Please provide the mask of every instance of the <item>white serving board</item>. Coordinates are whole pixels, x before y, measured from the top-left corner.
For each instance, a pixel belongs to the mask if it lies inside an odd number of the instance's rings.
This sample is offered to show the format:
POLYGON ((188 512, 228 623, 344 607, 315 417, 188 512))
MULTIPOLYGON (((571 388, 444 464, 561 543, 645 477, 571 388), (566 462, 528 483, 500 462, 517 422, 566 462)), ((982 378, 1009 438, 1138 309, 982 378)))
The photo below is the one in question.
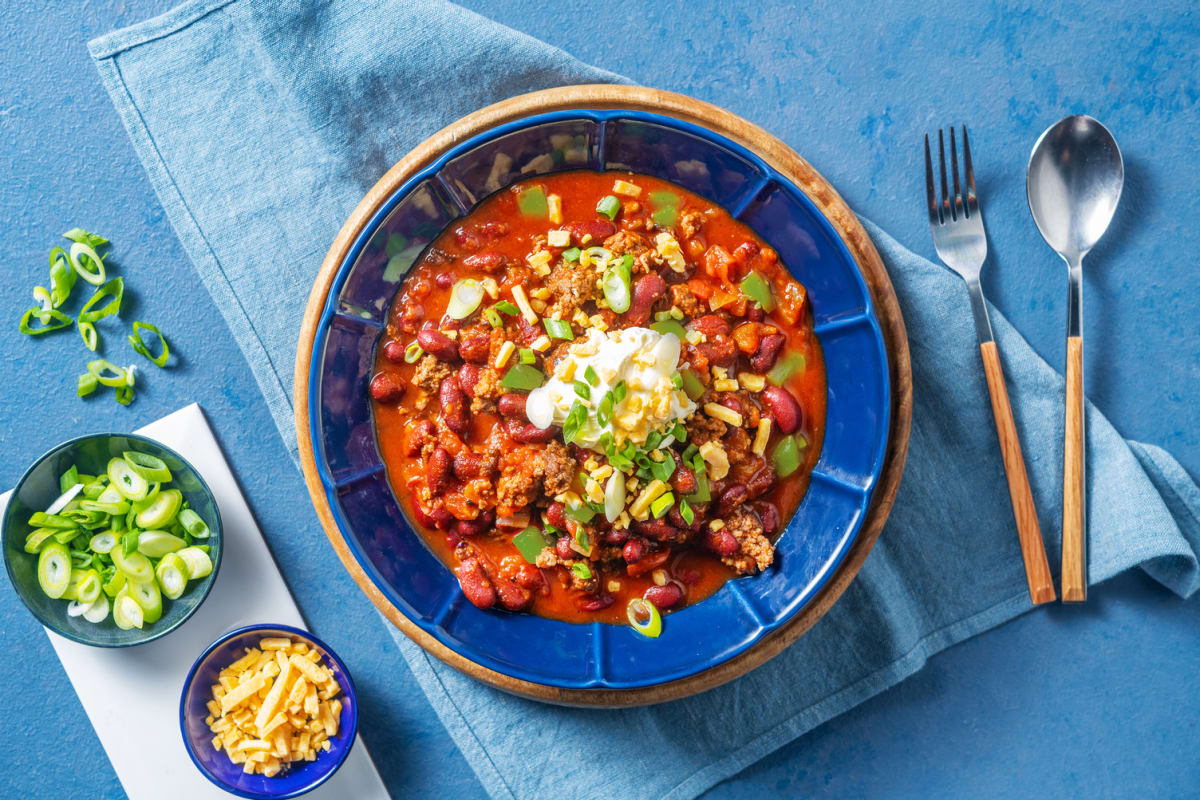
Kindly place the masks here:
MULTIPOLYGON (((192 404, 136 431, 177 451, 199 471, 213 492, 221 512, 224 552, 214 588, 195 614, 171 634, 147 644, 123 648, 101 648, 82 645, 46 631, 127 795, 133 800, 212 800, 232 797, 207 780, 191 762, 182 740, 178 712, 183 682, 194 661, 207 646, 227 630, 253 623, 281 623, 301 628, 306 627, 199 405, 192 404)), ((307 796, 317 800, 387 800, 389 796, 360 736, 345 763, 328 782, 307 796)), ((11 491, 0 495, 0 515, 9 501, 11 491)))

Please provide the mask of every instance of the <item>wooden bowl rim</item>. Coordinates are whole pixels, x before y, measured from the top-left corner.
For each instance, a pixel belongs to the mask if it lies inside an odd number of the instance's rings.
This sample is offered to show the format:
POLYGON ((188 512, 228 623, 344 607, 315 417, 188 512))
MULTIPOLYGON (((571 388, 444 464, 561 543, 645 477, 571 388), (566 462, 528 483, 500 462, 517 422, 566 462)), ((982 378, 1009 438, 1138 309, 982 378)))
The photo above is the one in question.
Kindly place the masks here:
POLYGON ((912 375, 904 322, 891 281, 874 246, 858 219, 828 182, 787 145, 759 127, 717 106, 675 93, 645 87, 593 84, 554 88, 515 96, 473 112, 435 133, 397 162, 365 195, 336 236, 316 278, 303 318, 296 359, 293 401, 302 472, 320 522, 343 565, 371 602, 395 625, 429 654, 475 679, 514 694, 556 704, 597 707, 632 707, 684 698, 724 684, 767 662, 811 628, 832 606, 855 577, 880 534, 896 497, 906 458, 912 415, 912 375), (355 559, 335 521, 317 470, 309 421, 309 378, 314 341, 325 302, 336 273, 361 230, 383 204, 404 182, 457 144, 497 126, 544 112, 591 109, 626 109, 654 112, 705 127, 750 149, 804 192, 829 220, 859 266, 870 291, 888 355, 892 398, 891 426, 883 466, 864 522, 849 553, 820 592, 793 618, 737 656, 687 678, 635 689, 565 689, 517 679, 473 662, 420 629, 391 604, 355 559))

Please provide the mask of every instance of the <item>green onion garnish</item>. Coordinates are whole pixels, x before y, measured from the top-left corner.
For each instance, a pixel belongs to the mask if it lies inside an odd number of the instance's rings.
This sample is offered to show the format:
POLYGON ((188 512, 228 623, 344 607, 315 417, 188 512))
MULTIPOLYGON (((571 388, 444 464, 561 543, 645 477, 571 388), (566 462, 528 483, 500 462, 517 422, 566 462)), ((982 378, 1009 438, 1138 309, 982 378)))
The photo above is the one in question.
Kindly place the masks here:
POLYGON ((698 400, 704 394, 705 388, 698 375, 693 371, 689 369, 684 369, 679 374, 682 381, 682 387, 684 391, 692 401, 698 400))
POLYGON ((103 246, 109 243, 109 240, 99 235, 91 233, 80 228, 74 228, 62 234, 63 237, 74 242, 85 244, 97 250, 103 246))
POLYGON ((80 321, 94 323, 102 318, 118 313, 121 307, 124 286, 122 277, 116 277, 101 286, 85 304, 80 311, 79 316, 80 321), (92 310, 93 305, 106 297, 111 297, 111 300, 98 309, 92 310))
POLYGON ((571 569, 576 576, 582 580, 589 580, 592 576, 592 572, 590 568, 586 563, 580 561, 572 564, 571 569))
POLYGON ((664 461, 658 462, 651 460, 649 469, 653 477, 661 481, 665 482, 669 481, 676 469, 676 460, 669 450, 666 450, 664 461))
POLYGON ((649 638, 658 638, 662 631, 662 616, 655 605, 641 597, 635 597, 628 602, 627 609, 627 619, 631 627, 640 634, 649 638))
POLYGON ((462 320, 471 316, 479 306, 484 296, 484 290, 482 284, 477 280, 470 278, 464 278, 454 283, 446 311, 447 315, 454 319, 462 320))
POLYGON ((529 348, 520 348, 518 352, 519 354, 519 363, 528 365, 536 363, 536 352, 529 348))
POLYGON ((674 504, 675 500, 673 493, 668 492, 656 498, 651 504, 650 510, 654 518, 658 519, 666 515, 667 513, 674 504))
POLYGON ((124 387, 129 385, 130 377, 127 370, 116 366, 104 359, 98 359, 88 363, 87 368, 89 373, 93 375, 100 384, 111 387, 124 387))
POLYGON ((90 351, 95 351, 97 344, 98 335, 95 326, 90 322, 78 321, 77 328, 86 348, 90 351))
POLYGON ((573 383, 575 393, 584 400, 590 401, 590 386, 585 382, 576 380, 573 383))
POLYGON ((601 215, 605 216, 611 220, 615 219, 621 208, 621 204, 617 197, 613 195, 607 195, 599 201, 596 207, 596 212, 601 215))
POLYGON ((615 403, 613 391, 609 390, 601 399, 598 405, 596 413, 597 421, 601 427, 608 425, 612 417, 613 409, 615 403))
POLYGON ((567 262, 576 262, 580 259, 581 249, 578 247, 572 247, 563 251, 562 256, 567 262))
POLYGON ((101 258, 93 247, 85 242, 77 241, 69 247, 69 257, 76 272, 87 282, 97 286, 105 282, 106 272, 105 266, 101 258))
POLYGON ((687 525, 693 524, 695 516, 693 508, 691 507, 686 498, 681 498, 679 504, 679 512, 681 517, 687 525))
POLYGON ((49 257, 51 284, 51 291, 50 291, 52 306, 56 308, 66 301, 76 281, 76 273, 72 267, 67 253, 62 247, 53 247, 50 252, 49 257))
POLYGON ((503 314, 510 316, 517 316, 520 312, 519 308, 511 302, 506 300, 501 300, 494 304, 493 308, 503 314))
POLYGON ((620 404, 625 399, 627 392, 627 387, 625 381, 623 380, 617 383, 612 390, 615 404, 620 404))
POLYGON ((584 376, 587 383, 594 387, 599 384, 599 378, 592 365, 589 364, 585 369, 584 376))
POLYGON ((682 376, 678 372, 671 377, 671 382, 672 388, 677 390, 683 387, 683 380, 682 376))
POLYGON ((415 341, 409 344, 405 349, 404 354, 404 362, 410 364, 414 363, 421 358, 424 353, 423 348, 415 341))
POLYGON ((166 339, 156 326, 136 320, 133 324, 133 333, 127 338, 135 351, 148 359, 157 366, 166 367, 169 356, 169 349, 166 339), (157 336, 162 350, 158 356, 152 355, 141 337, 141 330, 149 331, 157 336))
POLYGON ((56 309, 44 310, 40 307, 32 307, 25 312, 18 324, 18 329, 21 333, 33 336, 40 335, 70 326, 73 322, 69 317, 56 309), (31 319, 36 319, 40 324, 37 328, 30 325, 31 319))
POLYGON ((573 340, 574 335, 570 324, 563 320, 544 318, 542 321, 545 329, 549 337, 553 339, 573 340))
POLYGON ((803 353, 791 352, 784 355, 767 374, 767 381, 773 385, 779 386, 786 382, 794 373, 803 372, 806 368, 806 359, 803 353))
POLYGON ((664 320, 656 321, 650 324, 651 329, 663 335, 670 333, 675 335, 682 341, 686 335, 686 331, 680 323, 673 319, 669 318, 664 320))
POLYGON ((493 307, 484 310, 483 314, 484 318, 492 328, 500 328, 503 324, 503 322, 495 308, 493 307))
POLYGON ((577 400, 573 404, 563 424, 563 439, 565 444, 570 444, 577 438, 581 431, 587 420, 587 409, 582 403, 577 400))

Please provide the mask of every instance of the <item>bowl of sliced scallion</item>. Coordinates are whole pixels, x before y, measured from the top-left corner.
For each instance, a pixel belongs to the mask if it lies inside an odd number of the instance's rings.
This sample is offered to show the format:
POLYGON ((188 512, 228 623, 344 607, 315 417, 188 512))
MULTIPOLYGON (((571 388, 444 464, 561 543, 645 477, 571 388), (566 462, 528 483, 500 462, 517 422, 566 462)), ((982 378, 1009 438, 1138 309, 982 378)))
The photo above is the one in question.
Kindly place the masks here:
POLYGON ((20 479, 4 512, 2 534, 6 572, 19 597, 43 625, 67 638, 88 645, 108 647, 130 646, 162 637, 183 623, 204 601, 214 582, 222 552, 220 513, 212 494, 200 474, 176 452, 150 439, 132 434, 94 434, 66 441, 41 456, 20 479))

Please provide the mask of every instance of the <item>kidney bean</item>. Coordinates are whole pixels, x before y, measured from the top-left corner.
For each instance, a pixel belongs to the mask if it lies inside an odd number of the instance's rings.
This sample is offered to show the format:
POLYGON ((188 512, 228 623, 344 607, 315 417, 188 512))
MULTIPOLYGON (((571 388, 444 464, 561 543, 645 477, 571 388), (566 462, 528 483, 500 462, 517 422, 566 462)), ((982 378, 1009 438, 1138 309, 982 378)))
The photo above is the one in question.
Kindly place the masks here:
POLYGON ((629 532, 627 529, 614 527, 602 533, 600 537, 603 542, 607 544, 618 545, 624 544, 629 538, 629 532))
POLYGON ((661 586, 653 586, 647 589, 643 596, 648 601, 652 603, 661 610, 669 609, 679 604, 683 598, 683 590, 677 585, 672 582, 661 586))
POLYGON ((678 494, 685 495, 693 493, 696 489, 697 485, 697 480, 694 471, 689 467, 679 464, 670 479, 671 486, 678 494))
POLYGON ((423 305, 418 301, 406 302, 401 315, 400 324, 401 329, 407 333, 412 334, 417 332, 423 319, 425 314, 423 305))
POLYGON ((459 369, 457 376, 460 388, 468 398, 475 398, 475 388, 480 376, 480 370, 477 365, 469 363, 464 363, 459 369))
POLYGON ((728 370, 732 368, 737 358, 737 351, 735 342, 729 336, 721 334, 715 334, 708 337, 707 341, 697 344, 696 349, 713 365, 723 367, 728 370))
POLYGON ((498 408, 501 415, 508 417, 521 418, 525 418, 525 410, 527 398, 525 395, 513 393, 507 393, 500 396, 498 403, 498 408))
POLYGON ((724 393, 719 396, 717 402, 722 405, 741 415, 746 411, 740 399, 735 395, 724 393))
POLYGON ((704 522, 701 516, 697 514, 693 517, 693 521, 690 525, 685 521, 677 508, 672 508, 668 513, 667 518, 673 526, 679 529, 693 532, 697 531, 703 526, 704 522))
POLYGON ((453 456, 452 466, 455 477, 464 482, 486 476, 486 471, 483 456, 465 449, 453 456))
POLYGON ((541 570, 532 564, 526 563, 518 567, 512 577, 512 580, 520 586, 531 591, 542 591, 546 589, 546 582, 541 570))
POLYGON ((370 393, 377 402, 388 404, 398 402, 404 394, 406 386, 395 377, 387 373, 380 373, 373 378, 370 384, 370 393))
POLYGON ((461 389, 457 376, 451 375, 443 380, 439 390, 439 399, 441 404, 443 420, 449 429, 460 436, 464 436, 467 432, 469 427, 469 412, 466 395, 461 389))
POLYGON ((704 547, 720 557, 733 557, 740 549, 740 545, 736 538, 728 530, 723 529, 716 531, 706 531, 703 540, 704 547))
POLYGON ((532 423, 522 423, 517 419, 510 417, 505 420, 505 430, 516 443, 527 444, 545 443, 551 440, 557 434, 558 429, 552 425, 544 429, 539 428, 532 423))
POLYGON ((765 313, 761 307, 756 303, 748 308, 746 316, 749 321, 756 322, 761 322, 765 317, 765 313))
POLYGON ((402 363, 404 359, 405 346, 398 340, 393 339, 386 342, 382 348, 385 358, 394 363, 402 363))
POLYGON ((405 454, 410 457, 419 456, 425 445, 432 440, 436 433, 436 427, 433 422, 427 419, 423 419, 413 424, 408 431, 405 454))
POLYGON ((636 538, 631 538, 623 544, 622 555, 625 561, 629 564, 634 564, 641 560, 645 557, 647 548, 644 540, 636 538))
POLYGON ((615 598, 611 595, 595 595, 580 602, 579 606, 580 610, 587 612, 592 612, 601 610, 610 606, 615 602, 615 598))
POLYGON ((427 484, 432 495, 441 495, 452 483, 452 459, 449 451, 442 447, 437 447, 430 455, 425 465, 427 484))
POLYGON ((478 558, 469 557, 462 560, 456 571, 456 575, 464 594, 470 602, 478 608, 485 609, 492 607, 496 602, 497 596, 495 588, 490 580, 478 558))
POLYGON ((436 275, 434 281, 438 288, 443 289, 448 289, 455 283, 453 274, 448 272, 441 272, 436 275))
POLYGON ((559 529, 565 529, 566 525, 565 506, 562 502, 554 502, 546 509, 545 518, 548 523, 559 529))
POLYGON ((493 526, 495 517, 493 511, 482 511, 477 518, 473 520, 460 520, 456 522, 453 529, 454 533, 460 537, 465 538, 481 534, 489 529, 493 526))
POLYGON ((455 521, 453 516, 448 509, 442 506, 438 506, 430 510, 430 516, 433 520, 435 527, 444 531, 449 530, 455 521))
POLYGON ((751 367, 759 374, 768 372, 774 364, 785 342, 784 334, 775 333, 761 337, 757 351, 750 358, 751 367))
POLYGON ((633 325, 644 325, 649 321, 652 308, 655 302, 665 294, 668 287, 661 277, 655 273, 649 273, 640 277, 634 285, 630 307, 623 317, 625 321, 633 325))
POLYGON ((627 574, 632 577, 636 577, 648 573, 661 566, 668 560, 671 554, 670 549, 665 549, 660 551, 646 554, 635 563, 629 564, 626 569, 627 574))
POLYGON ((638 521, 633 523, 633 530, 637 533, 652 539, 663 541, 677 540, 681 535, 681 531, 663 519, 651 519, 653 520, 638 521))
POLYGON ((710 338, 717 336, 728 336, 731 331, 730 325, 723 317, 713 314, 709 314, 697 318, 690 323, 688 327, 701 333, 710 338))
POLYGON ((684 583, 690 586, 696 585, 702 577, 700 572, 690 569, 685 569, 679 573, 678 578, 684 583))
POLYGON ((468 256, 463 259, 463 265, 469 269, 490 273, 498 272, 504 268, 506 263, 505 257, 500 253, 492 251, 488 251, 468 256))
POLYGON ((417 342, 425 352, 444 362, 452 362, 458 358, 458 347, 457 342, 434 328, 426 328, 417 333, 417 342))
POLYGON ((769 466, 766 466, 754 475, 747 483, 747 499, 755 499, 769 492, 775 485, 777 477, 773 469, 769 466))
POLYGON ((767 386, 762 393, 762 400, 774 422, 777 429, 784 434, 792 434, 800 425, 802 412, 795 398, 786 390, 781 387, 767 386))
POLYGON ((494 581, 501 606, 510 611, 520 611, 527 607, 532 598, 532 593, 512 580, 501 578, 494 581))
POLYGON ((555 551, 558 557, 565 560, 578 558, 578 555, 571 546, 571 537, 564 535, 558 538, 555 544, 555 551))
POLYGON ((459 343, 459 354, 462 359, 477 364, 486 364, 490 354, 490 337, 486 335, 479 335, 465 339, 459 343))
POLYGON ((568 223, 564 227, 571 232, 574 243, 584 247, 591 246, 598 246, 602 241, 615 233, 616 229, 612 222, 601 220, 592 220, 568 223), (585 244, 583 240, 588 235, 592 236, 585 244))
POLYGON ((745 484, 735 483, 727 488, 720 494, 717 507, 719 516, 723 516, 731 511, 746 500, 748 493, 745 484))
POLYGON ((769 535, 775 533, 779 528, 779 512, 773 504, 769 503, 759 503, 755 507, 763 527, 765 534, 769 535))
POLYGON ((428 512, 417 503, 414 503, 412 507, 413 515, 418 524, 428 528, 436 527, 436 522, 429 512, 428 512))

